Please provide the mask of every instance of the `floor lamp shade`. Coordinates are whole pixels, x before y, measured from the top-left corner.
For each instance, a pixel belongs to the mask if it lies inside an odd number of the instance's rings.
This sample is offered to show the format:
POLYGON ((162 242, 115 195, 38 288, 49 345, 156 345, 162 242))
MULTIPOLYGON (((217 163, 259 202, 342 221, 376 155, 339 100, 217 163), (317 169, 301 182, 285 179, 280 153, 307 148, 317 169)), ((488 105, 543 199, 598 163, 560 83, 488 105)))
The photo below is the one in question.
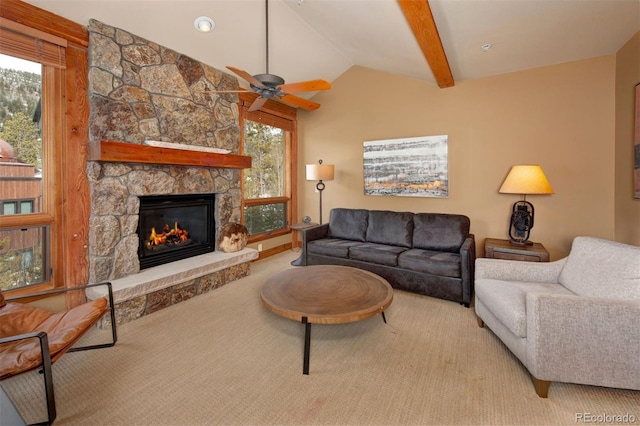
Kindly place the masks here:
POLYGON ((554 192, 540 165, 514 165, 511 169, 499 190, 500 193, 515 194, 521 194, 524 199, 513 204, 509 230, 509 236, 512 243, 522 245, 530 245, 529 239, 530 231, 534 224, 534 208, 532 204, 526 200, 526 195, 537 194, 553 194, 554 192))
POLYGON ((334 179, 334 173, 335 165, 310 164, 306 164, 306 180, 313 181, 329 181, 334 179))
POLYGON ((319 193, 319 223, 322 224, 322 192, 325 188, 323 181, 329 181, 334 179, 334 175, 335 165, 323 165, 320 159, 318 164, 306 164, 306 180, 311 181, 318 181, 316 188, 319 193))

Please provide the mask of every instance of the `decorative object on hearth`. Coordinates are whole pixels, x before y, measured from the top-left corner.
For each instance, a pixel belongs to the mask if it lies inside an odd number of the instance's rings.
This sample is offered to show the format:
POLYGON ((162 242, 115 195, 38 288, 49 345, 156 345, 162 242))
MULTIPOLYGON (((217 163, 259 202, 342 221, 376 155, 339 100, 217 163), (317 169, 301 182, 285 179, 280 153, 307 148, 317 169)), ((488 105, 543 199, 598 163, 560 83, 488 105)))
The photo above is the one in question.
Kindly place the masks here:
POLYGON ((247 228, 243 225, 238 223, 227 223, 221 230, 219 244, 221 250, 226 253, 236 252, 245 248, 247 244, 248 236, 247 228))
MULTIPOLYGON (((282 77, 269 73, 269 43, 268 0, 265 0, 266 38, 266 72, 263 74, 250 75, 247 71, 227 65, 228 69, 248 82, 250 86, 250 90, 259 95, 253 102, 248 111, 253 111, 260 110, 265 103, 270 99, 279 99, 286 103, 308 110, 315 110, 319 108, 320 104, 301 97, 289 94, 299 92, 312 92, 331 89, 331 84, 323 79, 319 79, 292 83, 286 83, 282 77)), ((215 93, 235 93, 244 91, 243 89, 238 91, 212 91, 215 93)))
POLYGON ((334 165, 322 165, 323 161, 320 159, 318 164, 306 164, 306 180, 311 181, 317 180, 316 189, 319 193, 319 224, 322 224, 322 192, 325 188, 325 185, 323 181, 329 181, 334 179, 334 172, 335 168, 334 165))
POLYGON ((514 203, 512 209, 512 213, 509 228, 509 236, 511 243, 519 245, 532 245, 533 243, 529 241, 530 231, 534 224, 534 208, 532 204, 526 200, 526 195, 539 194, 553 194, 554 192, 540 165, 516 165, 511 168, 498 193, 517 194, 521 194, 523 199, 514 203))

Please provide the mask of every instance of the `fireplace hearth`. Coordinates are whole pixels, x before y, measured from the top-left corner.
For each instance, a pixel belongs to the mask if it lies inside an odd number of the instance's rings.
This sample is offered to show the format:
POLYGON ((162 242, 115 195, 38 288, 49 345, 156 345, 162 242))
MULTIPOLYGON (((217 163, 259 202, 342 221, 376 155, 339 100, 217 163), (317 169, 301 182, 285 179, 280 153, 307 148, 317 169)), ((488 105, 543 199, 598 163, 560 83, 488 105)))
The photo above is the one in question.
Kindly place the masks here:
POLYGON ((140 206, 137 233, 139 238, 138 255, 140 263, 140 269, 144 269, 178 260, 215 251, 215 215, 214 210, 215 194, 191 194, 189 195, 176 195, 146 196, 140 197, 140 206))

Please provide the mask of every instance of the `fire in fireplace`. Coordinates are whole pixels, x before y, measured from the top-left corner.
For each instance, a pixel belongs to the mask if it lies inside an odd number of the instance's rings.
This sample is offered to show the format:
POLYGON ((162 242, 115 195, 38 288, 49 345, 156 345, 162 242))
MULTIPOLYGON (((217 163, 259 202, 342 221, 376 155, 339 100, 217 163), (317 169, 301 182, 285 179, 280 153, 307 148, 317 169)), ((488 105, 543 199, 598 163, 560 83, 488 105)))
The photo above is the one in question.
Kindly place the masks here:
POLYGON ((215 247, 215 233, 214 194, 192 194, 190 195, 169 195, 140 197, 140 207, 137 233, 140 240, 138 252, 141 270, 146 268, 214 251, 215 247))

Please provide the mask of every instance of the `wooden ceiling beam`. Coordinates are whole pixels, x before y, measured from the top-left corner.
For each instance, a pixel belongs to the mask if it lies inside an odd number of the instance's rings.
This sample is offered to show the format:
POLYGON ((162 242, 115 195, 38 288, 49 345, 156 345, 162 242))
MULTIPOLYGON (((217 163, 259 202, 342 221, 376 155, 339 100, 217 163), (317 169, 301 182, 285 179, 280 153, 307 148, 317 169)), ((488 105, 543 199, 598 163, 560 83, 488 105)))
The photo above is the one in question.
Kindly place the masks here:
POLYGON ((431 10, 428 0, 397 0, 431 69, 439 87, 443 88, 452 87, 455 83, 449 65, 431 10))

